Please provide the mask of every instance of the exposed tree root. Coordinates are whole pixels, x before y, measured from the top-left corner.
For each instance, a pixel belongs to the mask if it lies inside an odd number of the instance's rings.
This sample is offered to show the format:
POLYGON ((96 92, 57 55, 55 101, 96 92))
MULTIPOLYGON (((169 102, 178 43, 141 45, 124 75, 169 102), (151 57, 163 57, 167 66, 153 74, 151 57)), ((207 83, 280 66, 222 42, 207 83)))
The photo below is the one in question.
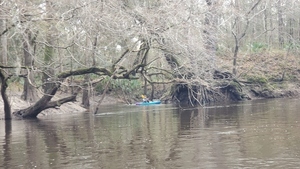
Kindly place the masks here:
POLYGON ((231 73, 225 72, 215 71, 213 78, 215 82, 215 85, 208 86, 203 84, 197 84, 183 83, 175 84, 172 89, 171 93, 173 101, 179 104, 195 106, 196 105, 205 105, 216 102, 238 101, 246 99, 251 99, 247 95, 243 93, 242 87, 240 83, 235 79, 233 79, 231 73))

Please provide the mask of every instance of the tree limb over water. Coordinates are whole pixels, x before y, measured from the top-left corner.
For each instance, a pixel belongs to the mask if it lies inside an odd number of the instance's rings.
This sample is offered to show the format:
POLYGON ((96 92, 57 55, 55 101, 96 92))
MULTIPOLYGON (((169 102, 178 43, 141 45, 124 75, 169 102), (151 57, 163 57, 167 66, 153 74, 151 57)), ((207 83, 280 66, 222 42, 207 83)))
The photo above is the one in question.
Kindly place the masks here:
MULTIPOLYGON (((23 118, 35 118, 44 110, 51 108, 55 108, 60 106, 65 103, 69 102, 76 101, 76 97, 78 92, 80 89, 79 87, 76 92, 72 95, 55 101, 51 101, 51 100, 55 95, 60 87, 62 82, 67 78, 71 76, 75 76, 89 74, 93 73, 99 75, 104 76, 108 76, 113 78, 114 79, 137 79, 137 77, 130 77, 130 73, 137 70, 138 69, 145 66, 146 65, 140 64, 129 70, 126 70, 124 74, 117 73, 113 73, 109 70, 105 68, 94 67, 79 69, 71 71, 67 71, 60 73, 55 77, 57 78, 52 78, 48 79, 49 83, 53 84, 52 87, 47 90, 42 97, 36 103, 31 106, 30 107, 13 112, 13 115, 23 118)), ((1 91, 2 97, 6 106, 5 107, 5 112, 10 115, 10 106, 8 100, 8 98, 5 92, 7 90, 5 90, 7 86, 5 77, 3 73, 1 71, 0 75, 2 84, 2 89, 1 91)), ((7 118, 11 118, 8 115, 7 118)))

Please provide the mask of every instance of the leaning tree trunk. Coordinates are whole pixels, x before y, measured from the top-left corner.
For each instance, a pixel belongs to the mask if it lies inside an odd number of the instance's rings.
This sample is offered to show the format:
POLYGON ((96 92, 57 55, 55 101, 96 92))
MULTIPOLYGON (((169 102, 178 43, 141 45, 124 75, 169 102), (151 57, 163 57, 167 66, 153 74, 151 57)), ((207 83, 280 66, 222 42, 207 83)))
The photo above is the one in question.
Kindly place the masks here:
POLYGON ((76 95, 74 95, 55 101, 51 101, 51 100, 59 88, 60 86, 59 82, 58 84, 54 84, 53 87, 47 90, 44 96, 33 105, 25 109, 23 109, 13 113, 15 116, 23 118, 36 118, 40 112, 41 113, 44 110, 57 107, 67 102, 74 101, 76 100, 76 95))
MULTIPOLYGON (((80 69, 72 71, 66 71, 61 73, 57 75, 56 80, 57 83, 52 83, 52 88, 49 88, 45 93, 43 97, 30 107, 20 110, 17 111, 13 113, 15 116, 23 118, 36 118, 42 111, 50 108, 54 108, 58 107, 67 102, 75 101, 78 92, 76 92, 72 95, 68 97, 60 99, 61 100, 51 101, 51 100, 56 93, 59 88, 60 88, 61 82, 65 80, 66 78, 70 76, 83 75, 91 73, 98 73, 100 72, 106 75, 111 76, 113 75, 110 71, 104 68, 91 67, 91 68, 80 69)), ((78 90, 80 89, 79 87, 78 90)))

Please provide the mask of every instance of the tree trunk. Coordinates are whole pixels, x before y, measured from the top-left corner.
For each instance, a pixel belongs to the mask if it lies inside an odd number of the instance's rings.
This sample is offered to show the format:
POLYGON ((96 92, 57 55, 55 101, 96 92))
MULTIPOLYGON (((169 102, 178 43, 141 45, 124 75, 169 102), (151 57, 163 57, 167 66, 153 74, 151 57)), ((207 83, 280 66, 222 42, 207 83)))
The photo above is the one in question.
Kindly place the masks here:
POLYGON ((284 35, 283 28, 284 30, 283 14, 281 4, 281 0, 278 0, 277 3, 277 8, 278 14, 277 12, 278 18, 278 35, 279 47, 282 48, 283 48, 284 42, 284 38, 283 33, 284 35))
MULTIPOLYGON (((89 76, 88 74, 84 76, 84 80, 87 85, 84 86, 83 91, 82 100, 82 104, 84 108, 89 108, 90 106, 90 100, 89 102, 90 94, 90 87, 89 83, 90 79, 90 74, 89 76)), ((97 38, 96 36, 92 45, 92 66, 95 66, 96 64, 95 52, 97 44, 97 38)), ((85 57, 85 63, 88 67, 89 60, 89 57, 85 57)))
POLYGON ((237 73, 236 66, 237 68, 237 59, 239 48, 239 40, 237 38, 236 34, 233 33, 235 40, 235 45, 233 59, 233 72, 232 73, 235 77, 237 73))
MULTIPOLYGON (((241 20, 240 16, 236 16, 235 20, 234 21, 234 25, 235 31, 232 30, 232 33, 234 37, 235 44, 233 58, 233 67, 232 74, 235 75, 236 75, 237 71, 237 60, 239 49, 239 45, 240 41, 239 41, 238 37, 241 33, 241 23, 240 19, 241 20)), ((234 6, 235 10, 238 11, 240 10, 239 1, 235 1, 234 6)))
POLYGON ((144 77, 144 81, 143 92, 144 95, 147 95, 148 91, 147 93, 147 88, 148 84, 147 86, 147 81, 144 77))
MULTIPOLYGON (((11 119, 11 109, 7 94, 6 95, 6 90, 8 86, 7 82, 8 78, 4 76, 4 70, 3 72, 1 68, 0 70, 0 74, 1 90, 1 96, 3 100, 4 106, 4 119, 7 120, 11 119)), ((0 36, 0 50, 1 48, 0 55, 0 63, 3 65, 7 65, 7 37, 5 33, 0 36)), ((4 18, 2 19, 0 19, 0 32, 4 32, 6 29, 6 19, 4 18)), ((6 15, 4 15, 1 11, 1 15, 4 16, 6 15)), ((2 0, 0 0, 1 5, 2 4, 2 0)))
POLYGON ((42 77, 44 85, 43 86, 44 92, 48 91, 47 90, 52 88, 54 84, 52 81, 52 78, 54 74, 54 69, 50 66, 52 62, 52 59, 54 54, 54 50, 52 46, 52 43, 50 37, 48 37, 47 39, 48 43, 47 41, 48 44, 45 45, 44 58, 45 69, 42 77))
MULTIPOLYGON (((24 100, 31 102, 35 102, 38 98, 38 94, 36 88, 31 84, 34 84, 34 75, 30 68, 29 70, 28 68, 27 73, 27 78, 24 79, 23 94, 22 92, 21 98, 24 100)), ((34 41, 31 37, 31 33, 27 30, 25 33, 27 39, 25 39, 23 43, 24 59, 25 66, 31 68, 32 67, 34 63, 33 54, 34 54, 33 49, 33 41, 34 41)))
POLYGON ((205 15, 204 29, 203 33, 205 41, 204 43, 206 51, 206 53, 209 57, 215 69, 216 66, 215 61, 216 63, 216 58, 217 44, 216 36, 217 38, 217 30, 216 32, 217 25, 216 16, 218 11, 217 10, 216 5, 217 1, 215 0, 206 0, 206 3, 208 7, 208 11, 205 15))
MULTIPOLYGON (((50 19, 46 24, 47 33, 46 38, 44 53, 44 62, 45 68, 42 79, 44 84, 43 85, 44 92, 46 93, 47 90, 52 88, 55 85, 53 81, 52 82, 52 78, 54 75, 53 61, 54 55, 54 48, 53 48, 55 33, 54 26, 51 24, 53 24, 50 19)), ((48 0, 46 0, 46 6, 47 18, 53 18, 53 11, 51 2, 48 0)))
MULTIPOLYGON (((89 99, 89 87, 90 87, 89 85, 85 85, 84 89, 83 90, 82 100, 82 104, 84 108, 89 108, 90 104, 89 99)), ((88 74, 84 76, 84 79, 85 83, 89 84, 89 80, 90 78, 88 74)))
POLYGON ((265 9, 263 14, 264 16, 263 20, 264 26, 264 31, 266 31, 264 35, 264 40, 266 44, 270 44, 268 39, 269 35, 268 30, 267 32, 268 28, 268 18, 269 20, 268 15, 268 10, 269 10, 267 7, 266 11, 265 9))
POLYGON ((290 46, 293 42, 294 37, 295 39, 294 34, 294 29, 293 28, 294 24, 293 26, 294 21, 295 20, 291 18, 287 19, 289 20, 289 37, 288 35, 289 44, 290 46))
MULTIPOLYGON (((100 72, 105 74, 106 75, 112 76, 111 72, 104 68, 100 68, 92 67, 93 68, 80 69, 72 71, 67 71, 63 72, 58 75, 57 75, 56 79, 59 83, 54 83, 52 88, 48 89, 45 93, 43 97, 36 102, 36 103, 29 107, 15 112, 13 114, 18 117, 25 118, 36 118, 40 112, 41 113, 44 110, 51 108, 59 107, 61 105, 67 102, 74 101, 76 100, 76 98, 78 91, 74 94, 71 96, 55 101, 51 101, 51 100, 56 93, 59 88, 60 88, 61 82, 65 80, 67 77, 72 76, 79 75, 83 75, 91 73, 98 73, 100 72)), ((79 87, 78 90, 80 89, 79 87)))
MULTIPOLYGON (((7 63, 7 38, 6 34, 2 34, 4 35, 1 35, 0 40, 1 45, 0 47, 1 51, 0 54, 1 54, 0 58, 0 62, 2 65, 6 65, 7 63)), ((5 29, 6 31, 6 19, 0 19, 0 32, 4 32, 5 29)), ((0 0, 1 3, 3 1, 1 0, 0 0)), ((3 14, 2 14, 3 16, 5 15, 3 14)))
POLYGON ((154 84, 151 84, 151 91, 150 100, 153 100, 154 98, 155 87, 154 84))
POLYGON ((6 90, 8 86, 7 83, 8 78, 4 77, 6 76, 4 75, 2 70, 0 70, 0 74, 1 86, 1 96, 3 100, 4 106, 4 115, 5 115, 4 119, 6 120, 10 120, 11 118, 11 109, 7 94, 6 95, 6 90))
MULTIPOLYGON (((237 73, 236 66, 237 68, 237 59, 240 45, 242 42, 241 40, 244 38, 249 27, 250 23, 249 15, 254 11, 257 6, 261 1, 262 0, 258 0, 251 8, 246 15, 246 21, 247 21, 245 26, 242 32, 239 27, 239 24, 241 24, 239 16, 236 17, 234 22, 233 27, 236 27, 236 32, 232 31, 234 30, 231 31, 234 37, 235 43, 234 53, 233 60, 233 75, 236 75, 237 73)), ((239 5, 238 2, 237 5, 239 5)), ((236 7, 239 8, 239 6, 236 7)))
POLYGON ((13 113, 15 116, 23 118, 36 118, 42 111, 47 109, 52 108, 58 107, 67 102, 73 101, 77 100, 76 99, 77 94, 55 101, 50 101, 53 97, 57 91, 59 89, 60 85, 58 82, 57 84, 52 87, 52 88, 47 90, 44 96, 33 105, 25 109, 20 110, 13 113))

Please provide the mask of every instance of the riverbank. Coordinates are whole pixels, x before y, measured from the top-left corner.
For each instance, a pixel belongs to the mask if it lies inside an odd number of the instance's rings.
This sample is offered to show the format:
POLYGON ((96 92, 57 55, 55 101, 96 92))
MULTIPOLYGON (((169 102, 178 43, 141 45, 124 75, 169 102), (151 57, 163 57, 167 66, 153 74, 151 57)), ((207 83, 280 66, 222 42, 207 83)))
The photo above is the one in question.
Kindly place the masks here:
MULTIPOLYGON (((239 82, 238 84, 242 91, 241 95, 245 95, 247 99, 264 99, 273 98, 296 97, 300 97, 300 58, 295 54, 291 54, 276 52, 263 53, 243 54, 241 53, 238 59, 236 70, 238 72, 235 79, 239 82)), ((21 99, 22 85, 18 84, 10 84, 7 91, 13 112, 27 107, 32 104, 21 99)), ((69 112, 73 113, 89 111, 81 106, 81 95, 77 96, 77 101, 66 103, 55 109, 49 109, 42 112, 40 116, 46 115, 49 113, 65 113, 69 112)), ((134 101, 138 98, 123 98, 128 96, 112 94, 115 92, 111 92, 111 94, 106 94, 100 105, 119 104, 126 104, 134 101)), ((229 54, 227 55, 223 55, 219 60, 220 69, 225 72, 225 71, 230 72, 232 65, 232 59, 229 54)), ((96 107, 103 96, 99 95, 97 96, 93 96, 90 100, 91 107, 96 107)), ((67 94, 59 92, 52 100, 56 100, 69 95, 67 94)), ((0 98, 0 118, 3 118, 3 100, 0 98)), ((154 97, 159 98, 167 91, 156 88, 157 92, 161 94, 154 97)), ((163 98, 162 101, 166 101, 163 98)))
MULTIPOLYGON (((268 84, 251 83, 247 82, 248 83, 241 83, 245 85, 242 88, 244 93, 245 93, 252 99, 259 99, 280 98, 291 97, 293 98, 300 97, 300 83, 296 82, 291 82, 284 81, 280 82, 268 82, 268 84)), ((74 113, 78 113, 82 112, 89 111, 81 106, 81 95, 77 96, 77 101, 73 102, 69 102, 64 104, 57 108, 53 109, 48 109, 42 112, 39 116, 40 117, 46 116, 50 114, 74 113)), ((11 106, 13 112, 18 110, 23 109, 31 105, 32 103, 27 102, 21 99, 21 92, 16 92, 8 91, 9 99, 11 106)), ((121 98, 117 96, 106 94, 100 105, 108 105, 123 104, 127 103, 121 98)), ((100 96, 95 96, 90 98, 90 102, 92 110, 97 106, 99 102, 102 98, 101 94, 100 96)), ((0 99, 0 119, 4 118, 3 105, 3 101, 4 100, 0 99)), ((52 99, 56 100, 67 96, 67 94, 59 94, 52 99)))
MULTIPOLYGON (((50 114, 74 113, 77 113, 89 111, 81 105, 81 96, 79 95, 76 100, 75 102, 69 102, 64 104, 59 107, 53 109, 53 108, 45 110, 41 113, 40 112, 39 117, 46 116, 50 114)), ((11 106, 12 112, 14 112, 18 110, 23 109, 32 105, 33 103, 28 102, 21 99, 21 92, 11 91, 13 90, 8 90, 7 92, 11 106)), ((122 104, 126 104, 122 100, 116 97, 110 95, 106 95, 103 100, 102 99, 101 105, 109 105, 122 104)), ((95 96, 91 98, 90 99, 90 103, 92 108, 93 108, 98 105, 98 101, 102 98, 101 94, 100 96, 95 96)), ((2 98, 0 100, 0 119, 4 119, 4 106, 2 98)), ((64 97, 69 96, 68 94, 58 94, 54 96, 52 100, 57 100, 64 97)))
MULTIPOLYGON (((255 52, 245 53, 240 52, 237 61, 236 69, 237 71, 236 78, 240 83, 244 94, 248 95, 251 99, 264 98, 271 98, 294 97, 300 97, 300 59, 297 53, 292 52, 283 50, 282 51, 270 50, 268 51, 255 52)), ((221 69, 225 71, 230 71, 232 68, 232 61, 231 52, 227 53, 229 54, 224 54, 220 57, 218 65, 220 65, 221 69)))
POLYGON ((300 97, 300 83, 279 82, 270 82, 267 84, 262 85, 260 84, 254 84, 246 85, 243 87, 242 87, 245 93, 252 99, 260 99, 279 98, 296 97, 300 97))
MULTIPOLYGON (((280 98, 291 97, 293 98, 300 97, 300 82, 296 81, 293 82, 289 81, 271 82, 260 84, 262 83, 257 83, 246 81, 241 81, 243 92, 248 95, 250 99, 259 99, 280 98)), ((42 112, 39 116, 44 116, 50 113, 56 114, 65 113, 76 113, 89 111, 81 106, 81 95, 77 96, 77 101, 73 102, 68 102, 55 109, 48 109, 42 112)), ((21 99, 21 92, 14 92, 8 89, 9 102, 10 100, 12 110, 13 112, 18 110, 23 109, 31 105, 32 103, 27 102, 21 99)), ((101 105, 127 104, 123 99, 118 96, 111 94, 106 94, 104 98, 101 103, 101 105)), ((102 99, 102 95, 97 96, 90 97, 90 102, 92 109, 98 105, 100 100, 102 99)), ((4 118, 3 107, 3 101, 4 100, 0 99, 0 118, 4 118)), ((52 100, 57 100, 64 97, 68 96, 68 94, 57 94, 52 100)))

